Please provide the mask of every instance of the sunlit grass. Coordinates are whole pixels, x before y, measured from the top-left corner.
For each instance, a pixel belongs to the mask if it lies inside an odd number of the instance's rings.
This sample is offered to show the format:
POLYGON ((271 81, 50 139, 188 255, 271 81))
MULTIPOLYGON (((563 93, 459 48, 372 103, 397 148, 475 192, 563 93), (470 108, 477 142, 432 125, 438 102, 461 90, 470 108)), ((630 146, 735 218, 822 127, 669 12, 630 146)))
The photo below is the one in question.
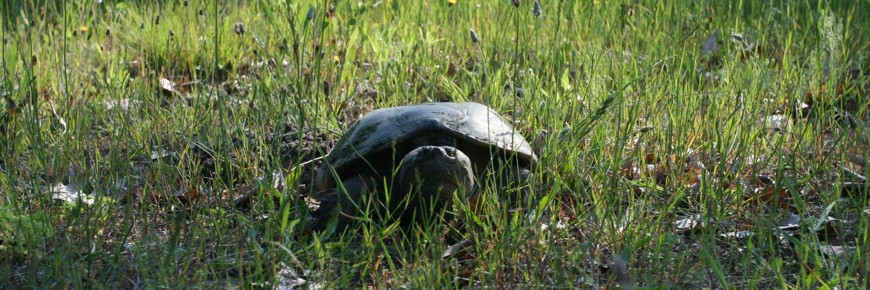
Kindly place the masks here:
POLYGON ((861 178, 868 176, 868 25, 861 12, 870 11, 869 1, 680 2, 592 1, 541 1, 538 17, 529 1, 392 1, 168 1, 157 3, 94 1, 2 2, 1 96, 0 233, 0 288, 90 288, 95 285, 120 288, 253 287, 298 283, 333 288, 352 286, 443 288, 478 286, 576 288, 625 286, 695 288, 860 288, 867 283, 867 186, 861 178), (483 102, 513 122, 519 132, 531 141, 542 129, 549 132, 532 181, 535 193, 515 207, 497 198, 501 192, 486 191, 477 210, 460 207, 405 229, 376 209, 367 212, 348 230, 310 231, 306 197, 316 195, 310 180, 319 160, 351 123, 370 110, 389 106, 438 101, 483 102), (94 204, 55 200, 62 186, 95 197, 94 204), (474 241, 468 250, 442 260, 443 250, 465 239, 474 241), (236 198, 252 193, 247 208, 236 207, 236 198), (631 277, 619 274, 624 262, 631 277))

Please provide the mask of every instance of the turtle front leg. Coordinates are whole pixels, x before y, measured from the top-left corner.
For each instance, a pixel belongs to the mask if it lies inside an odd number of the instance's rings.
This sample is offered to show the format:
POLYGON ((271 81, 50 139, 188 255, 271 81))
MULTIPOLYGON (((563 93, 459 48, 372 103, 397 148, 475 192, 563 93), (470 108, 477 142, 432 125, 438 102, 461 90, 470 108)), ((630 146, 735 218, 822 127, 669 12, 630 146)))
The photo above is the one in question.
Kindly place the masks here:
POLYGON ((312 217, 315 219, 313 227, 316 231, 326 229, 329 224, 333 219, 337 219, 339 229, 346 227, 353 221, 353 217, 359 214, 364 195, 374 192, 375 181, 371 176, 363 175, 359 175, 345 180, 337 187, 320 197, 319 201, 320 203, 319 207, 312 212, 312 217))

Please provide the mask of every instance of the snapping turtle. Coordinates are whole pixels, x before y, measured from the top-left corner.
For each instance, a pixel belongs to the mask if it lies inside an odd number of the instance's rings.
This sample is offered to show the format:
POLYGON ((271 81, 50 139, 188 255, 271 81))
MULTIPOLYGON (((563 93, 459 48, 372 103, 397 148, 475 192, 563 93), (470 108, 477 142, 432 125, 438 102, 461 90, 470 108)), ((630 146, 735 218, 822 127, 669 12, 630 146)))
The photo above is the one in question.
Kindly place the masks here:
MULTIPOLYGON (((403 209, 414 208, 422 201, 443 206, 452 203, 455 193, 464 198, 471 198, 480 187, 476 182, 484 179, 487 172, 497 174, 499 180, 514 184, 527 178, 529 174, 527 167, 537 161, 537 157, 528 142, 503 118, 487 106, 476 103, 430 103, 386 108, 373 111, 364 116, 350 128, 328 155, 315 177, 315 186, 318 191, 330 191, 320 199, 320 206, 313 212, 319 226, 324 226, 325 222, 336 215, 345 220, 356 212, 363 195, 381 192, 374 195, 378 202, 392 209, 403 209), (384 192, 391 192, 392 202, 386 202, 384 192)), ((405 211, 401 216, 405 217, 412 211, 405 211)))

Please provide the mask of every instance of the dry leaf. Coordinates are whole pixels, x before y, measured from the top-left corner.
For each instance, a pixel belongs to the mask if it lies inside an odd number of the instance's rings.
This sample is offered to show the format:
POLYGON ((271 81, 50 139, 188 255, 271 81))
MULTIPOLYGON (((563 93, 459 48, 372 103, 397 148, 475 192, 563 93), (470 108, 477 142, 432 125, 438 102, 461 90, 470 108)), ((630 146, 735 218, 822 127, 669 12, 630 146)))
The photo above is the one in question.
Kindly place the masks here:
POLYGON ((782 230, 795 230, 799 228, 800 223, 801 219, 800 215, 794 214, 792 213, 787 217, 785 221, 782 222, 778 228, 782 230))
POLYGON ((718 43, 718 36, 720 35, 720 31, 717 29, 704 41, 702 49, 702 53, 704 54, 715 53, 719 48, 720 47, 718 43))
POLYGON ((52 199, 73 203, 80 201, 91 206, 94 202, 94 198, 90 195, 86 194, 78 189, 76 187, 74 184, 64 185, 62 183, 58 183, 51 187, 52 199))
POLYGON ((729 232, 718 235, 722 238, 727 239, 742 240, 746 238, 754 236, 754 232, 748 231, 732 231, 734 232, 729 232))
POLYGON ((686 217, 680 219, 675 222, 675 231, 678 233, 689 233, 694 232, 703 228, 705 224, 699 215, 694 215, 686 217))
POLYGON ((285 264, 281 262, 280 268, 276 274, 277 283, 275 289, 285 289, 290 290, 305 285, 307 281, 303 279, 291 268, 285 264))
POLYGON ((160 78, 159 83, 160 87, 165 90, 171 92, 177 92, 175 88, 176 84, 173 82, 165 78, 160 78))
POLYGON ((822 244, 824 245, 820 245, 820 249, 821 253, 832 258, 848 259, 849 254, 854 248, 850 247, 826 245, 822 244))
POLYGON ((453 256, 458 253, 471 247, 475 244, 473 240, 471 239, 466 239, 462 241, 447 248, 442 255, 442 259, 445 259, 453 256))

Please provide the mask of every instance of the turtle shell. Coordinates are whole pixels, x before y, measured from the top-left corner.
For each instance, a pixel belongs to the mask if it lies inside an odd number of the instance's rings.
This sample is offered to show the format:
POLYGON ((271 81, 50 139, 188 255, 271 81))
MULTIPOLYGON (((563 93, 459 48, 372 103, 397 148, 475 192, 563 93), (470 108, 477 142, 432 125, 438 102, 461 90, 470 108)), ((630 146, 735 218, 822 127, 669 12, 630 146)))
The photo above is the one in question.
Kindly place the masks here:
MULTIPOLYGON (((334 187, 335 181, 331 173, 330 167, 337 172, 343 172, 346 167, 356 163, 367 156, 387 150, 420 134, 435 131, 453 136, 460 142, 466 142, 470 145, 493 147, 516 156, 525 163, 530 164, 537 162, 537 158, 528 142, 502 117, 484 104, 470 103, 431 103, 378 109, 365 115, 348 130, 328 155, 315 180, 317 188, 322 190, 334 187)), ((378 160, 368 160, 373 163, 378 160)))

